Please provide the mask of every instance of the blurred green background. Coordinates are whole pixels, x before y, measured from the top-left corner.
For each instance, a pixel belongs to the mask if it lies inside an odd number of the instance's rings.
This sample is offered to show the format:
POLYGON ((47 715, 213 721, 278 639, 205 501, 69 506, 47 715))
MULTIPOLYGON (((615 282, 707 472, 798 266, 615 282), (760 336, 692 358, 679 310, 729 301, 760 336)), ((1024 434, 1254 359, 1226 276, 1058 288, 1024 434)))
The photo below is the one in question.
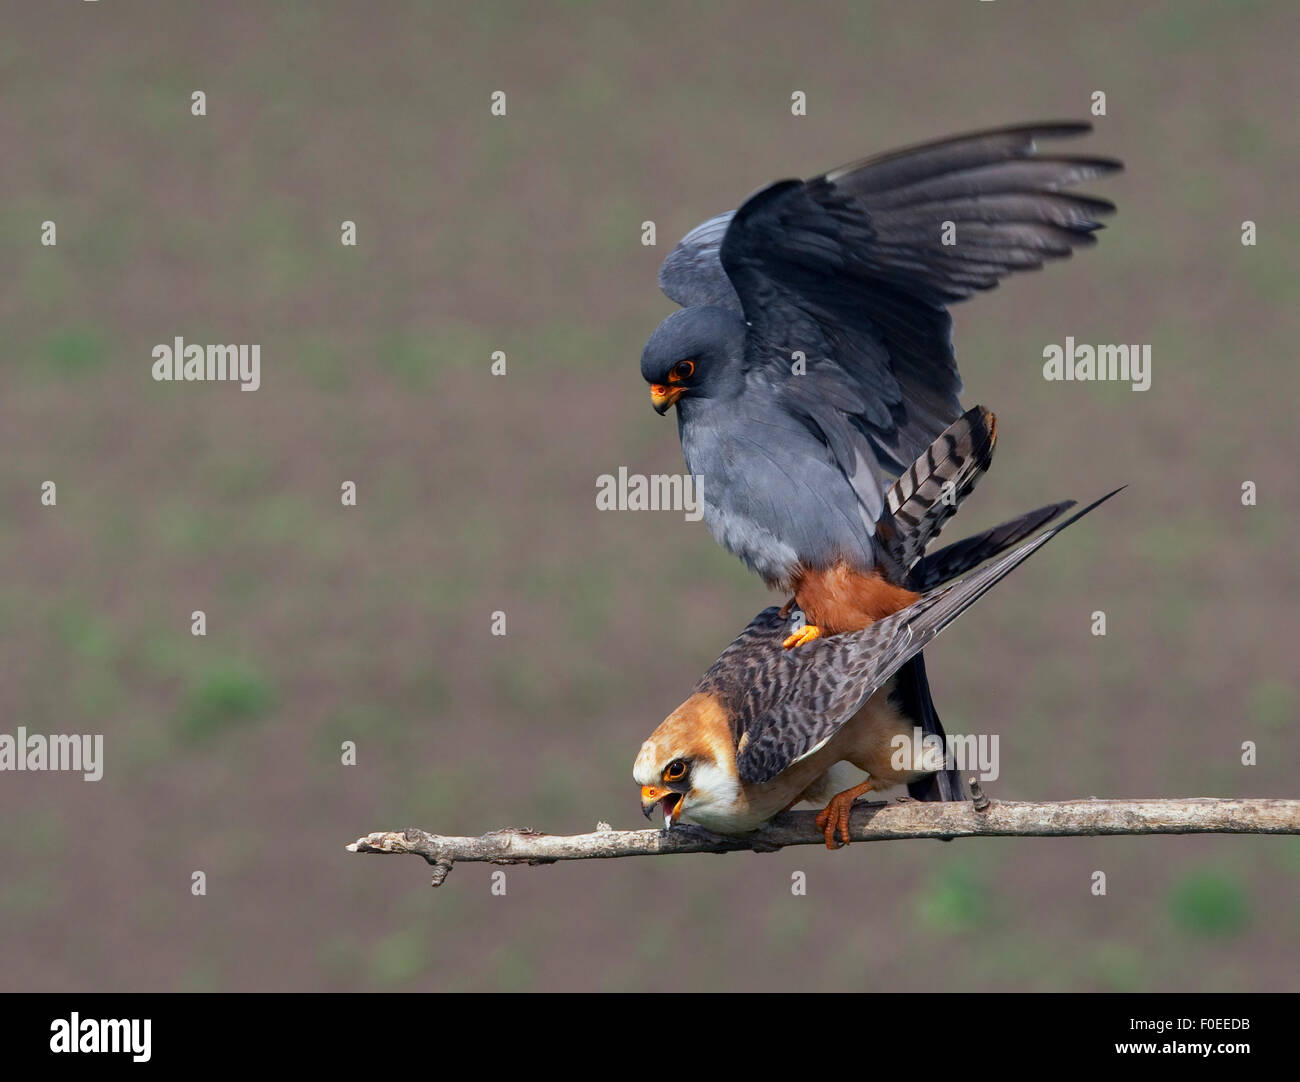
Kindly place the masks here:
POLYGON ((937 705, 950 730, 1001 734, 999 797, 1297 795, 1295 506, 1297 47, 1300 10, 1288 3, 577 4, 139 3, 5 3, 0 56, 0 250, 3 254, 0 456, 0 731, 105 733, 106 777, 0 774, 0 987, 7 989, 1298 989, 1300 839, 1240 837, 926 842, 510 869, 506 897, 490 896, 490 866, 460 865, 437 893, 417 859, 350 856, 342 846, 364 832, 418 825, 451 835, 521 825, 557 832, 643 826, 629 769, 639 744, 768 596, 759 582, 679 513, 597 513, 594 478, 607 471, 679 472, 675 425, 652 414, 636 363, 645 337, 671 308, 653 282, 659 262, 682 232, 769 181, 966 129, 1045 118, 1085 118, 1093 90, 1109 98, 1094 137, 1059 149, 1123 157, 1128 172, 1090 188, 1120 205, 1098 248, 962 305, 954 315, 967 396, 999 412, 1000 458, 961 518, 968 531, 1048 500, 1132 487, 1007 581, 928 652, 937 705), (150 349, 174 338, 262 344, 262 389, 153 383, 150 349), (1064 340, 1153 344, 1153 388, 1043 382, 1041 350, 1064 340), (491 91, 507 91, 508 117, 489 115, 491 91), (341 741, 358 741, 358 766, 340 766, 341 741), (339 245, 342 220, 357 222, 358 247, 339 245), (659 247, 640 246, 642 221, 657 222, 659 247), (43 220, 57 221, 58 247, 39 245, 43 220), (358 507, 340 506, 342 481, 358 483, 358 507), (790 896, 791 871, 808 873, 807 897, 790 896), (790 116, 791 91, 807 92, 808 116, 790 116), (190 636, 192 610, 207 612, 208 636, 190 636), (488 374, 493 350, 507 352, 508 376, 488 374), (1240 765, 1242 741, 1258 742, 1259 765, 1240 765), (39 505, 43 481, 58 483, 57 508, 39 505), (1107 612, 1108 636, 1088 633, 1093 610, 1107 612), (1258 222, 1258 246, 1240 245, 1244 219, 1258 222), (1240 506, 1244 480, 1258 483, 1258 507, 1240 506), (208 116, 190 115, 192 90, 206 91, 208 116), (488 633, 496 609, 509 614, 506 638, 488 633), (1107 872, 1108 895, 1089 893, 1093 870, 1107 872), (207 896, 190 895, 192 871, 207 873, 207 896))

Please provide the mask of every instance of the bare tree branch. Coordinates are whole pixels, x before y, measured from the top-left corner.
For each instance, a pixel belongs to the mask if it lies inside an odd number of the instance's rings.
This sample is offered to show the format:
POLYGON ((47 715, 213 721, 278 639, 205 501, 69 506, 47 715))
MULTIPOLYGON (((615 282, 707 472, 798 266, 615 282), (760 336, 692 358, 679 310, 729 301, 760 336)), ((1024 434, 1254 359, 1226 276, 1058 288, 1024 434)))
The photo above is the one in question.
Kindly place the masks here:
MULTIPOLYGON (((1221 833, 1226 834, 1300 834, 1300 800, 1192 798, 1181 799, 1083 800, 1038 803, 991 801, 972 784, 975 801, 860 804, 853 809, 850 834, 853 842, 925 838, 1082 836, 1221 833)), ((504 829, 478 837, 439 836, 419 829, 369 834, 346 847, 354 853, 415 853, 434 866, 433 886, 440 885, 456 861, 483 862, 503 865, 552 863, 557 861, 689 853, 770 852, 792 845, 824 844, 823 834, 815 828, 813 811, 781 814, 755 833, 738 837, 721 837, 696 828, 679 826, 668 834, 660 830, 614 831, 602 823, 594 834, 550 835, 527 829, 504 829)))

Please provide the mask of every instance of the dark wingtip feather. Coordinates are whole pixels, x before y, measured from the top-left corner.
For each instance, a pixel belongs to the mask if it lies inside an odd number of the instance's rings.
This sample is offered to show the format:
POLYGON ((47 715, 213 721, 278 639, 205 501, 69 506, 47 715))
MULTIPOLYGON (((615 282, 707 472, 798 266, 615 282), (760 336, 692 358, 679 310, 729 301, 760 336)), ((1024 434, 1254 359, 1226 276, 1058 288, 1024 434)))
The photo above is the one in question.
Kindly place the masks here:
POLYGON ((1043 531, 1009 554, 983 568, 969 577, 943 587, 914 604, 912 608, 926 606, 929 610, 921 617, 928 625, 917 645, 918 650, 938 634, 1012 571, 1067 528, 1127 487, 1123 485, 1104 495, 1059 524, 1043 531))
POLYGON ((1105 494, 1077 512, 1068 519, 1053 528, 1052 533, 1058 533, 1130 486, 1126 483, 1105 494))
POLYGON ((1075 500, 1066 500, 1034 509, 991 528, 953 543, 924 556, 912 570, 912 586, 923 593, 965 574, 1024 540, 1077 504, 1075 500))

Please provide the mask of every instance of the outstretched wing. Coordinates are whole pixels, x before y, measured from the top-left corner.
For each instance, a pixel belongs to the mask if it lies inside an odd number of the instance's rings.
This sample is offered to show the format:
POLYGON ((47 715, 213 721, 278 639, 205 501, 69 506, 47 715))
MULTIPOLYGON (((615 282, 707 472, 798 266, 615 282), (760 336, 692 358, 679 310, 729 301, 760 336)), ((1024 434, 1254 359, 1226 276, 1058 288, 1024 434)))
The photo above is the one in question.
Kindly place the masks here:
POLYGON ((672 300, 682 307, 709 304, 741 311, 740 301, 720 261, 719 254, 723 238, 735 212, 728 212, 709 219, 687 233, 668 255, 660 268, 658 279, 661 290, 672 300))
MULTIPOLYGON (((1057 534, 1115 494, 1116 489, 1066 520, 964 579, 930 592, 912 605, 859 631, 817 640, 778 657, 767 656, 772 673, 763 680, 755 698, 749 702, 747 741, 737 760, 740 776, 745 783, 764 783, 823 746, 888 679, 994 585, 1057 534)), ((747 633, 766 615, 761 613, 747 633)), ((732 647, 742 647, 744 635, 732 647)))
POLYGON ((953 352, 947 304, 993 286, 1008 273, 1034 268, 1092 242, 1100 217, 1114 210, 1109 202, 1063 191, 1070 185, 1114 171, 1121 165, 1108 159, 1038 156, 1035 140, 1080 135, 1091 129, 1088 123, 1042 123, 966 135, 853 163, 808 181, 786 180, 762 190, 731 215, 719 215, 691 231, 669 255, 659 274, 666 295, 684 305, 707 303, 741 309, 750 326, 746 359, 749 375, 825 442, 855 487, 880 489, 879 480, 898 475, 959 413, 960 381, 953 352), (807 358, 804 375, 791 376, 797 352, 807 358), (862 461, 874 464, 872 481, 858 475, 862 461))

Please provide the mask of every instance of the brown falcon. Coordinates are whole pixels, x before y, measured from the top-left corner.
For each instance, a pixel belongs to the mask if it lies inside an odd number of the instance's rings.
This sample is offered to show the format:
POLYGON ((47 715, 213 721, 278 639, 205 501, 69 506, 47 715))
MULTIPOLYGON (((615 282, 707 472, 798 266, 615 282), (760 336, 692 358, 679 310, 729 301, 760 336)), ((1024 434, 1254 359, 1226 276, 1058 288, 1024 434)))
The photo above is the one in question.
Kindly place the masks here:
MULTIPOLYGON (((909 570, 923 591, 913 603, 861 630, 816 639, 794 652, 778 648, 790 629, 789 618, 775 606, 760 613, 705 674, 690 697, 667 717, 641 747, 633 768, 646 815, 662 806, 668 828, 683 817, 717 833, 750 832, 779 812, 806 800, 826 805, 817 820, 831 848, 837 831, 846 844, 851 803, 863 794, 945 773, 943 764, 914 762, 898 748, 912 746, 913 731, 925 721, 916 687, 906 674, 924 646, 976 600, 1050 539, 1103 501, 1099 500, 1062 523, 1004 552, 1071 504, 1055 504, 919 559, 909 570), (855 769, 860 782, 844 784, 855 769)), ((917 557, 987 464, 992 445, 978 440, 992 416, 976 408, 951 427, 886 494, 894 532, 878 542, 896 553, 917 557)))

